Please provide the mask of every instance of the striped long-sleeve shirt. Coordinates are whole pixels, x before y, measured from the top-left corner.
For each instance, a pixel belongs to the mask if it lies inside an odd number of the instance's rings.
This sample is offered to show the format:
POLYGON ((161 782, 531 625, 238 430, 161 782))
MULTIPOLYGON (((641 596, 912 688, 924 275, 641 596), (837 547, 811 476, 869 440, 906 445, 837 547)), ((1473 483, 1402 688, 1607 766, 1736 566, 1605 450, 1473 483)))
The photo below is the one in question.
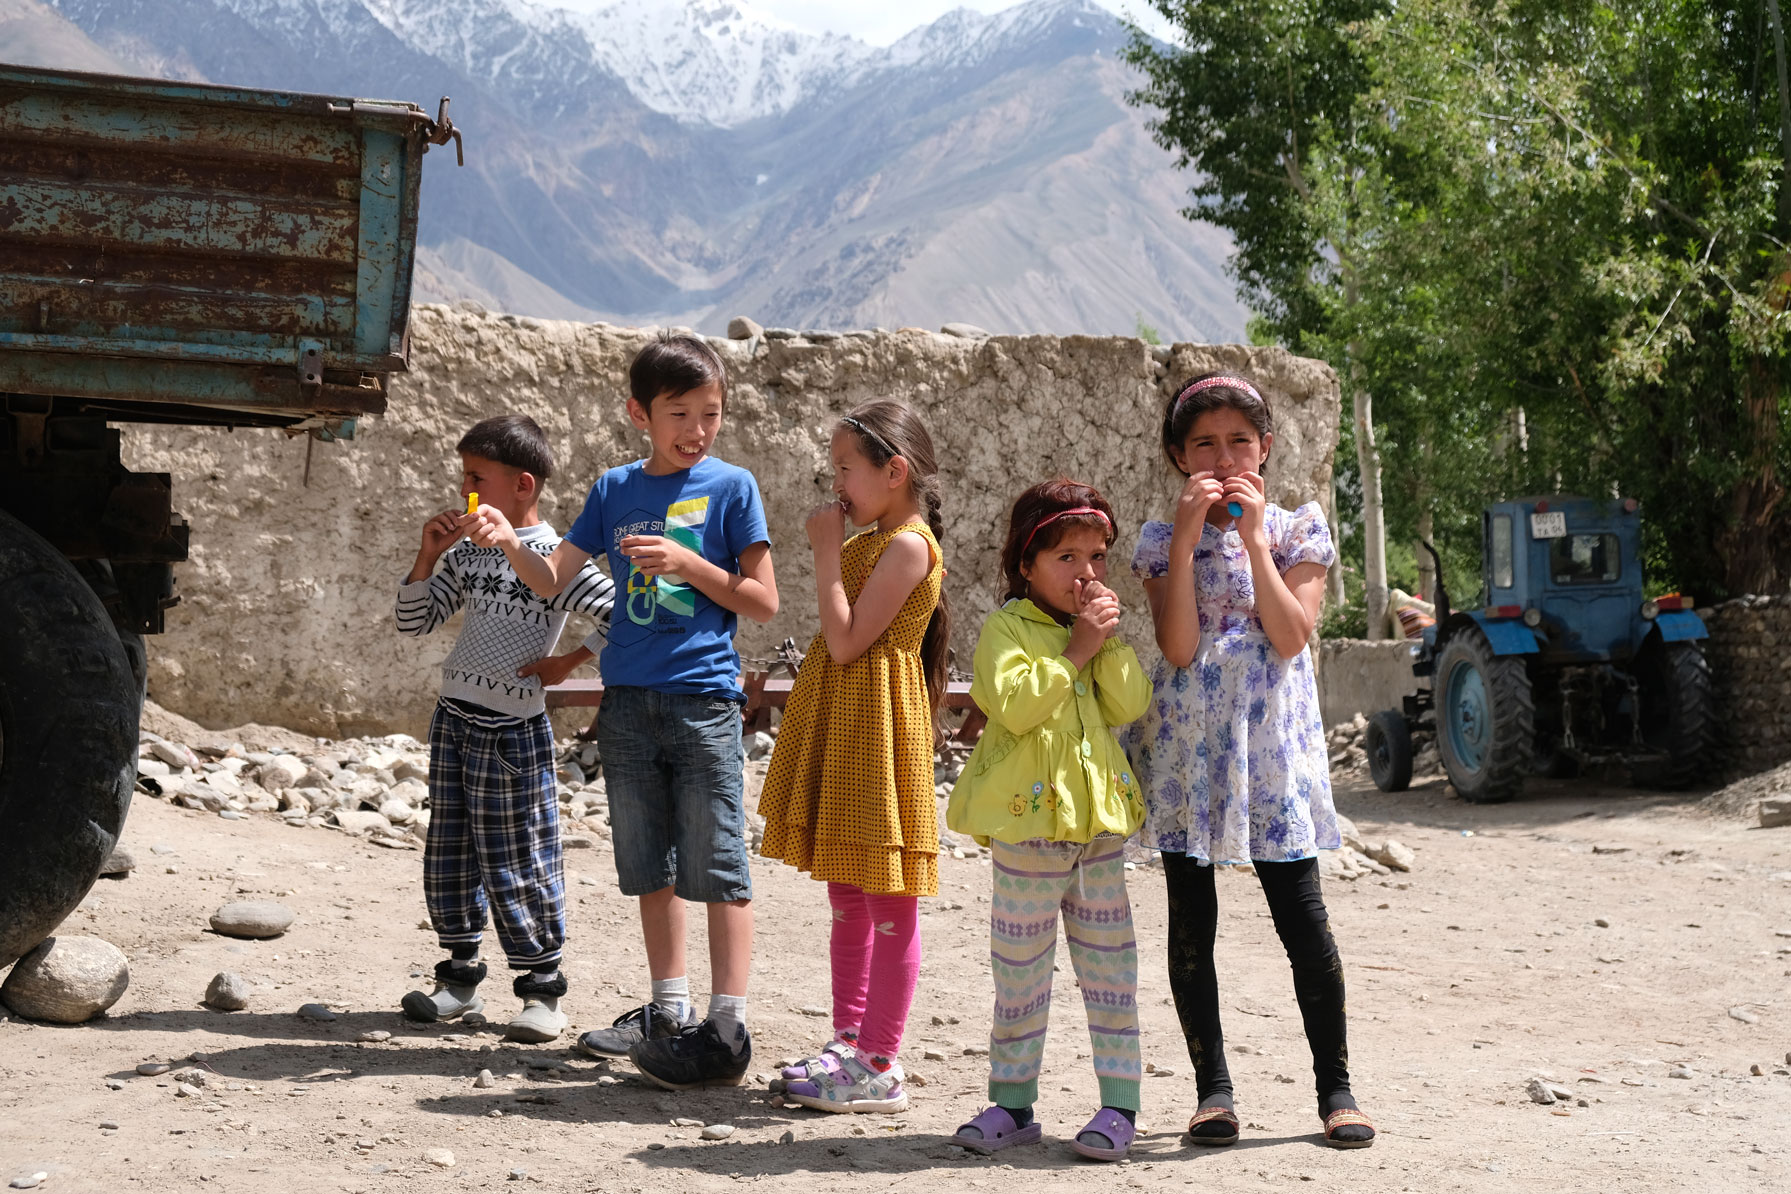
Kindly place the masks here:
MULTIPOLYGON (((611 581, 590 561, 554 599, 544 600, 520 580, 501 549, 480 547, 463 538, 444 554, 441 567, 427 580, 399 584, 395 612, 399 632, 416 637, 432 632, 464 606, 468 614, 442 670, 442 697, 486 708, 504 717, 529 718, 545 711, 543 687, 537 676, 518 677, 517 669, 552 653, 571 610, 581 611, 596 620, 598 626, 583 644, 598 654, 606 639, 614 593, 611 581)), ((561 540, 554 528, 544 523, 516 529, 521 543, 544 557, 551 555, 561 540)))

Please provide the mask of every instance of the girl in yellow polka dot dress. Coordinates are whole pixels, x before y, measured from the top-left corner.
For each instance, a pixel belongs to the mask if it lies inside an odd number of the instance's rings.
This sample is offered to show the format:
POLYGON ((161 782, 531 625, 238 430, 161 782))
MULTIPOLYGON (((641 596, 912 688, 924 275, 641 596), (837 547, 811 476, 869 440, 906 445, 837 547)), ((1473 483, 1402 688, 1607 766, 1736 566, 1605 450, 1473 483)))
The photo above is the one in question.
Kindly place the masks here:
POLYGON ((908 1101, 897 1056, 921 965, 917 897, 938 894, 938 828, 933 775, 937 708, 945 686, 949 615, 942 589, 940 489, 932 440, 916 413, 900 402, 878 400, 843 417, 831 440, 835 501, 817 508, 808 518, 822 627, 808 650, 787 704, 759 807, 766 822, 762 854, 788 862, 827 884, 833 919, 830 943, 835 1038, 815 1057, 782 1071, 785 1097, 817 1109, 840 1112, 900 1112, 908 1101), (847 522, 871 528, 842 543, 847 522))

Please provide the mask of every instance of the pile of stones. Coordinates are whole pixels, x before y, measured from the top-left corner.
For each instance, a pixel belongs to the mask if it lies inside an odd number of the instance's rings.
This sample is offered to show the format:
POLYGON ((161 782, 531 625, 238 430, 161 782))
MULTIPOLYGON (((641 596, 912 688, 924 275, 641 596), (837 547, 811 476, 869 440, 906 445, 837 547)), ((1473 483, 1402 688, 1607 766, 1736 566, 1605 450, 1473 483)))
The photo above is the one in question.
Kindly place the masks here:
MULTIPOLYGON (((297 751, 279 747, 252 749, 239 742, 206 741, 192 746, 146 730, 141 733, 136 784, 142 792, 188 808, 236 821, 259 813, 294 826, 334 828, 397 849, 418 849, 430 823, 427 746, 407 734, 337 740, 317 739, 314 751, 297 751)), ((556 767, 556 790, 565 829, 583 828, 602 841, 609 837, 607 801, 595 745, 570 739, 561 744, 556 767)))
MULTIPOLYGON (((1326 737, 1330 766, 1333 773, 1359 779, 1369 772, 1365 741, 1369 721, 1366 715, 1359 713, 1352 720, 1332 727, 1326 737)), ((1436 746, 1434 732, 1427 729, 1415 730, 1412 737, 1414 782, 1443 772, 1442 763, 1436 746)))

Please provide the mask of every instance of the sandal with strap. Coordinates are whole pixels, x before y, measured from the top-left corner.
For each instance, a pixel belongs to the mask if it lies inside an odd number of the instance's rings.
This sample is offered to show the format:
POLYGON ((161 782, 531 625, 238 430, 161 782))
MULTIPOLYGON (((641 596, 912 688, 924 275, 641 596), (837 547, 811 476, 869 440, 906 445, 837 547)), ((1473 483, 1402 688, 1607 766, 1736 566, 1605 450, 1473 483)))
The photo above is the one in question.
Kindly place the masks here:
POLYGON ((1036 1120, 1022 1128, 1017 1126, 1011 1114, 999 1105, 991 1105, 967 1123, 959 1127, 950 1142, 973 1152, 988 1155, 1015 1145, 1034 1143, 1042 1141, 1042 1125, 1036 1120), (966 1128, 974 1128, 981 1133, 980 1138, 963 1135, 966 1128))
POLYGON ((1187 1130, 1192 1143, 1203 1146, 1227 1146, 1238 1142, 1240 1122, 1233 1109, 1222 1106, 1213 1106, 1198 1110, 1189 1120, 1187 1130), (1232 1129, 1228 1136, 1223 1136, 1197 1133, 1195 1129, 1204 1124, 1214 1122, 1227 1123, 1232 1129))
POLYGON ((1346 1126, 1361 1126, 1369 1128, 1371 1132, 1375 1130, 1371 1120, 1359 1110, 1344 1108, 1333 1112, 1324 1118, 1325 1140, 1329 1146, 1341 1149, 1355 1149, 1369 1147, 1374 1143, 1374 1136, 1361 1140, 1349 1140, 1339 1139, 1334 1135, 1337 1129, 1346 1126))
POLYGON ((1111 1108, 1103 1107, 1081 1130, 1071 1142, 1072 1149, 1081 1156, 1104 1161, 1119 1161, 1126 1156, 1136 1134, 1136 1126, 1111 1108), (1106 1138, 1112 1146, 1105 1148, 1084 1143, 1081 1138, 1084 1134, 1094 1134, 1106 1138))

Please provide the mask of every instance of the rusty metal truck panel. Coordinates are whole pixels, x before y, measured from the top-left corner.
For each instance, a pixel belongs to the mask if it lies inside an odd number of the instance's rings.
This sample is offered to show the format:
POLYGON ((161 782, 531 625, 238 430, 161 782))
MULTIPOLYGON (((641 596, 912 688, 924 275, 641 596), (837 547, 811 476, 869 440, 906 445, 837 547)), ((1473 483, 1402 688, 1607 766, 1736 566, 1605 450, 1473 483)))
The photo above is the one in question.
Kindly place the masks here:
POLYGON ((344 431, 354 417, 384 410, 387 374, 407 367, 407 331, 422 152, 452 129, 416 105, 0 66, 0 395, 53 397, 59 409, 124 421, 278 425, 344 431))

